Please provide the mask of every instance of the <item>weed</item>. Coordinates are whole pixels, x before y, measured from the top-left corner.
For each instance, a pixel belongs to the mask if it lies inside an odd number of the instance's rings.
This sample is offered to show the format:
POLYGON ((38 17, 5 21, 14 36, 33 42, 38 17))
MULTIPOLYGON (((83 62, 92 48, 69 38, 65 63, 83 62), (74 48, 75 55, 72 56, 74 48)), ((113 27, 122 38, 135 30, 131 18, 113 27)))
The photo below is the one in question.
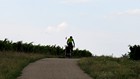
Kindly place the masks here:
POLYGON ((94 57, 88 58, 84 58, 79 61, 79 66, 94 79, 140 79, 140 74, 139 76, 140 72, 139 70, 140 68, 140 61, 134 61, 124 58, 118 58, 106 57, 103 56, 99 57, 94 57))

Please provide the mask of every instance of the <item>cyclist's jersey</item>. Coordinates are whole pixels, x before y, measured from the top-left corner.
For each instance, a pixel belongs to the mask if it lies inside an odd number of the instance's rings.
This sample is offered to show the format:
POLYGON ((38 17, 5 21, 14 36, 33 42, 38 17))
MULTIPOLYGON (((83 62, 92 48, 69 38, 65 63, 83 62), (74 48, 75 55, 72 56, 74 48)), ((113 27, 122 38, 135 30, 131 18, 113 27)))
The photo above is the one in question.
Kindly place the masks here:
POLYGON ((67 43, 73 43, 74 40, 71 38, 70 37, 67 41, 67 43))
POLYGON ((74 46, 75 48, 75 43, 73 39, 74 38, 70 38, 67 40, 67 44, 68 46, 73 48, 74 46))

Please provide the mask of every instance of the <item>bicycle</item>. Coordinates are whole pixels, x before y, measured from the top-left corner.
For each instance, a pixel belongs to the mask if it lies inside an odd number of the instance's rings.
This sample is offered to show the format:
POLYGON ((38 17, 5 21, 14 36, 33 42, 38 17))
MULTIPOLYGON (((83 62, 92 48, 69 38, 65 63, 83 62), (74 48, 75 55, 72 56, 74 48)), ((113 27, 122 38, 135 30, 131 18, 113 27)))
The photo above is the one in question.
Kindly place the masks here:
POLYGON ((65 46, 65 57, 67 58, 71 58, 72 56, 72 48, 68 46, 65 46))

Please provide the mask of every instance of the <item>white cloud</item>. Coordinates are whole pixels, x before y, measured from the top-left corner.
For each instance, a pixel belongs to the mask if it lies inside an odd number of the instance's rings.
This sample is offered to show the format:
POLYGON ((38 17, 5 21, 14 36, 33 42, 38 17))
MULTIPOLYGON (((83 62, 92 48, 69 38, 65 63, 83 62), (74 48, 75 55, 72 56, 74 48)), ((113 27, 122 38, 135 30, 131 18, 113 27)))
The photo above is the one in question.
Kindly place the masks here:
POLYGON ((103 17, 105 18, 110 18, 110 19, 115 17, 122 16, 140 16, 140 9, 132 9, 128 10, 119 12, 114 12, 106 16, 103 17))
POLYGON ((131 10, 127 10, 123 12, 119 12, 115 14, 117 15, 140 15, 140 9, 133 9, 131 10))
POLYGON ((90 0, 64 0, 61 2, 67 4, 70 3, 86 3, 92 1, 90 0))
POLYGON ((46 31, 50 33, 55 32, 60 32, 64 30, 68 27, 68 24, 65 22, 63 22, 59 24, 54 26, 48 26, 46 30, 46 31))

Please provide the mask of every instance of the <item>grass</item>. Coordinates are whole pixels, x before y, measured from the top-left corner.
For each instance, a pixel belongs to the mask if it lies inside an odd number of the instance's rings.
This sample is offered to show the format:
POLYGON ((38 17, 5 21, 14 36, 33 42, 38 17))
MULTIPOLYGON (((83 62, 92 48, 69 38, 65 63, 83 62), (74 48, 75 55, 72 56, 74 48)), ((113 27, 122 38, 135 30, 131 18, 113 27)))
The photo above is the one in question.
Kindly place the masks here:
POLYGON ((19 76, 20 76, 22 69, 30 63, 35 61, 41 58, 44 58, 45 56, 46 55, 39 54, 35 54, 31 53, 33 54, 29 53, 31 54, 24 53, 10 52, 0 52, 0 79, 15 79, 19 76))
POLYGON ((140 61, 133 61, 126 58, 118 58, 106 57, 102 56, 100 57, 84 58, 79 61, 79 66, 94 79, 140 79, 140 61))

